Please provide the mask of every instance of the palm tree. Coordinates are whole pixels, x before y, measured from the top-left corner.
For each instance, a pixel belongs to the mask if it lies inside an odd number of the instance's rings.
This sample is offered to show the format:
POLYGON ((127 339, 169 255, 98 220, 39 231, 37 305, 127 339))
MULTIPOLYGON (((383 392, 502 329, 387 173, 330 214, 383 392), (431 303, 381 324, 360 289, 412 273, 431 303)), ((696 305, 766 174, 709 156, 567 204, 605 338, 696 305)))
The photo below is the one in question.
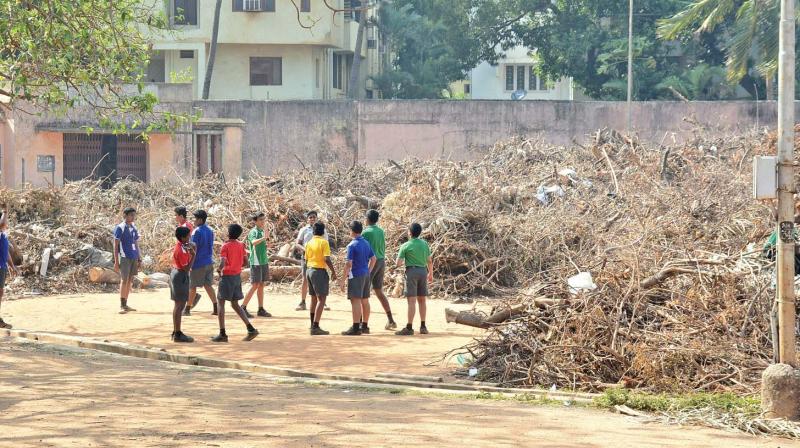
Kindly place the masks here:
POLYGON ((689 32, 697 34, 712 32, 722 25, 732 21, 728 29, 729 37, 726 52, 727 77, 730 82, 736 83, 746 76, 751 63, 767 83, 767 93, 771 95, 771 84, 777 72, 778 66, 780 1, 776 0, 693 0, 685 9, 672 17, 659 21, 658 34, 661 38, 672 40, 677 39, 689 32))
POLYGON ((360 88, 358 84, 361 67, 362 57, 361 53, 363 45, 364 36, 367 20, 367 1, 364 1, 359 4, 360 11, 359 18, 359 26, 358 26, 353 59, 349 81, 347 96, 350 99, 355 99, 359 98, 360 88))
POLYGON ((203 87, 202 99, 206 100, 209 98, 212 75, 214 67, 218 39, 220 15, 221 12, 222 0, 216 0, 215 11, 209 55, 208 62, 203 87))

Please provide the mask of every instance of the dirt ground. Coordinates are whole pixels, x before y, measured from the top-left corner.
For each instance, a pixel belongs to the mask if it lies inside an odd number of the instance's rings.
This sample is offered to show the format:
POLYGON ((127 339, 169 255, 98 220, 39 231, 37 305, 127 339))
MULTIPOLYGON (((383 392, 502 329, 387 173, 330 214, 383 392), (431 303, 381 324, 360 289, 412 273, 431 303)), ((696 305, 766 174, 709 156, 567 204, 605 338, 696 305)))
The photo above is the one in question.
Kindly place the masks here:
MULTIPOLYGON (((324 313, 321 327, 331 332, 330 336, 310 336, 308 312, 294 311, 300 295, 281 285, 267 290, 266 308, 273 314, 273 318, 254 318, 253 323, 262 334, 252 342, 241 342, 246 331, 242 323, 228 306, 226 316, 226 327, 231 341, 227 344, 214 344, 208 340, 218 332, 217 318, 210 315, 211 303, 205 296, 191 317, 184 318, 183 331, 197 340, 188 346, 170 342, 172 303, 167 289, 145 291, 131 295, 128 303, 139 311, 125 315, 117 314, 119 303, 118 294, 95 294, 24 298, 2 303, 2 317, 17 329, 86 336, 166 349, 170 351, 327 373, 336 373, 371 377, 378 373, 395 373, 438 376, 446 375, 453 370, 455 360, 443 361, 444 354, 467 343, 482 330, 445 322, 444 308, 467 309, 472 305, 454 305, 442 300, 429 300, 427 324, 431 334, 400 337, 384 329, 386 317, 377 299, 371 299, 373 312, 370 322, 372 334, 358 337, 343 337, 339 333, 352 325, 350 303, 338 291, 327 300, 332 309, 324 313)), ((406 299, 390 299, 398 326, 406 322, 406 299)), ((258 305, 254 298, 248 309, 254 315, 258 305)))
POLYGON ((598 410, 528 405, 519 403, 432 396, 395 395, 384 392, 283 384, 270 377, 226 370, 191 367, 42 344, 21 343, 6 339, 0 341, 0 446, 27 447, 353 447, 425 446, 436 447, 521 447, 526 446, 573 447, 631 446, 636 447, 799 447, 800 443, 777 439, 773 440, 702 428, 681 428, 650 424, 598 410))

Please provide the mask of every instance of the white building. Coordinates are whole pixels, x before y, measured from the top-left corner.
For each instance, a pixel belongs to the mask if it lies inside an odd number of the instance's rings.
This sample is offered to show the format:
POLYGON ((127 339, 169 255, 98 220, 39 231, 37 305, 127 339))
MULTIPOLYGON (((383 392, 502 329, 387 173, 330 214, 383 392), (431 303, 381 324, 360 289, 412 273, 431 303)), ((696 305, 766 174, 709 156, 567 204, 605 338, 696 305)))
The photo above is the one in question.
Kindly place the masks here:
POLYGON ((480 63, 476 68, 472 69, 469 75, 470 83, 465 89, 472 99, 506 100, 511 98, 512 93, 518 90, 526 91, 525 100, 574 100, 574 94, 572 78, 563 78, 554 82, 549 82, 539 77, 535 72, 535 60, 531 55, 532 51, 524 47, 518 46, 505 52, 505 57, 498 60, 496 65, 492 65, 487 62, 480 63))

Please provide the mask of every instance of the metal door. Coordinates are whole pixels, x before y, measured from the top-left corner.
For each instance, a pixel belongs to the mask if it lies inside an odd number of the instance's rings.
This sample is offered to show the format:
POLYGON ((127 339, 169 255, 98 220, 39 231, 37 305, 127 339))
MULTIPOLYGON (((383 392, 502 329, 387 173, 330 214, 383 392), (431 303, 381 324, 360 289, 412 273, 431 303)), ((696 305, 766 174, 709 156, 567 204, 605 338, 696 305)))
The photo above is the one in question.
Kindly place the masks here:
POLYGON ((147 182, 147 156, 146 143, 140 139, 133 136, 125 135, 121 135, 117 137, 116 148, 116 160, 117 174, 118 178, 125 178, 129 177, 143 182, 147 182))
POLYGON ((96 177, 95 169, 102 159, 101 144, 102 136, 98 134, 63 134, 63 163, 64 179, 67 181, 78 181, 90 176, 96 177))

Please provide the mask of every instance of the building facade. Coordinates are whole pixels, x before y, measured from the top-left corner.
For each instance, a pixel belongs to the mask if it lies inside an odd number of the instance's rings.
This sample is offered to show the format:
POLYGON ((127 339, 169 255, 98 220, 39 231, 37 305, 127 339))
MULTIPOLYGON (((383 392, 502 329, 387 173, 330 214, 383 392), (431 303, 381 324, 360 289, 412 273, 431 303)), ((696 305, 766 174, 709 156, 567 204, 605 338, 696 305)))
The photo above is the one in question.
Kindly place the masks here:
POLYGON ((543 79, 536 74, 536 61, 531 50, 525 47, 517 46, 505 52, 505 56, 494 65, 484 61, 470 71, 469 83, 463 87, 471 99, 502 100, 512 99, 512 94, 517 91, 525 91, 524 100, 575 100, 572 78, 564 78, 554 81, 543 79))
MULTIPOLYGON (((371 98, 379 96, 369 81, 369 77, 381 71, 380 56, 385 49, 375 26, 368 21, 361 49, 362 58, 358 86, 350 86, 350 73, 353 62, 359 23, 361 2, 356 0, 224 0, 220 15, 217 47, 209 98, 213 100, 297 100, 346 98, 349 89, 356 89, 356 98, 371 98), (335 12, 330 7, 343 11, 335 12)), ((156 83, 192 83, 195 100, 201 98, 211 43, 216 2, 209 0, 165 0, 154 2, 155 8, 165 8, 173 30, 153 37, 153 56, 146 73, 146 81, 156 83)), ((375 7, 365 12, 370 19, 375 13, 375 7)))

